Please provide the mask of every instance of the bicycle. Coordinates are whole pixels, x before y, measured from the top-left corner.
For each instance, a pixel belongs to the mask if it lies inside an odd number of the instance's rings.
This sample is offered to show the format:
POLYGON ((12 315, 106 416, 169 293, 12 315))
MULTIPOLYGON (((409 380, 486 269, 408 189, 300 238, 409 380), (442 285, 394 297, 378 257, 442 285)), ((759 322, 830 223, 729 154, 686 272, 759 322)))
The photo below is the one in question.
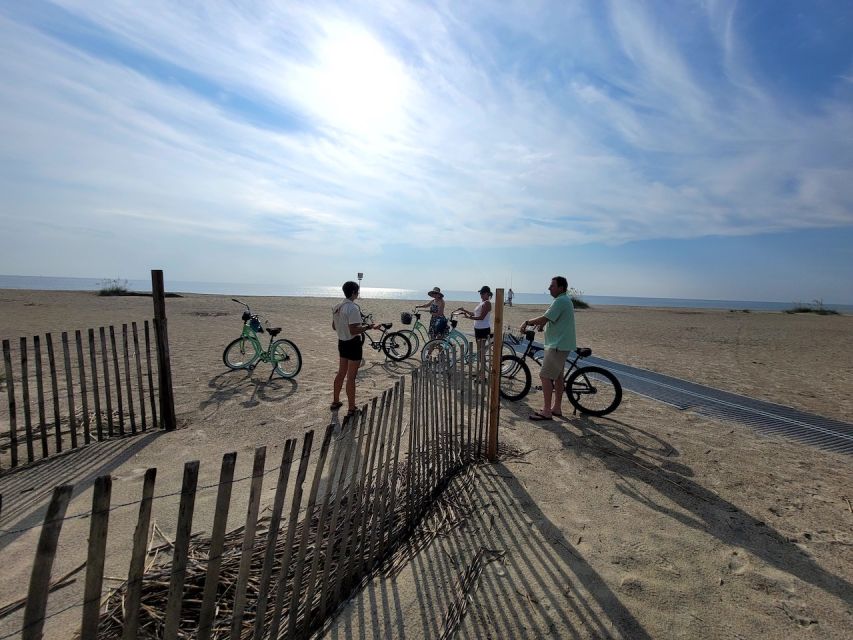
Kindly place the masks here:
MULTIPOLYGON (((412 352, 411 344, 407 337, 398 331, 392 332, 387 331, 393 326, 393 323, 380 323, 382 333, 377 341, 373 337, 369 332, 370 328, 361 334, 363 344, 368 341, 370 346, 375 350, 382 350, 389 359, 396 361, 400 361, 409 357, 412 352)), ((366 315, 361 313, 363 324, 374 325, 372 313, 366 315)))
POLYGON ((267 349, 263 350, 258 334, 265 332, 258 315, 252 313, 249 305, 236 299, 231 299, 246 308, 241 317, 243 324, 241 336, 229 343, 223 351, 223 362, 231 370, 245 369, 251 371, 256 367, 258 362, 267 362, 273 364, 273 370, 270 375, 270 381, 276 372, 283 378, 292 379, 301 371, 302 359, 299 349, 292 341, 285 339, 273 340, 283 330, 279 327, 271 328, 267 325, 266 333, 271 337, 267 349))
POLYGON ((428 327, 420 321, 421 314, 416 308, 409 312, 405 312, 401 313, 401 321, 403 325, 410 325, 414 316, 415 322, 411 329, 402 329, 398 332, 405 336, 410 341, 412 348, 412 353, 418 353, 421 342, 425 343, 430 340, 428 327))
MULTIPOLYGON (((621 384, 613 373, 601 367, 593 365, 579 366, 579 361, 593 354, 590 348, 579 347, 573 351, 574 359, 568 359, 568 367, 564 375, 565 392, 575 411, 596 416, 604 416, 615 410, 621 402, 622 396, 621 384)), ((534 344, 534 330, 529 330, 524 334, 527 344, 522 356, 512 355, 502 357, 501 372, 501 397, 515 401, 522 399, 529 393, 531 385, 531 372, 525 360, 529 357, 541 367, 544 350, 534 344)), ((523 338, 519 335, 517 345, 523 338)))
MULTIPOLYGON (((443 362, 451 367, 456 364, 458 352, 458 358, 464 365, 473 360, 475 353, 471 348, 471 343, 465 334, 457 329, 458 321, 455 316, 461 314, 458 310, 451 313, 450 323, 451 329, 449 333, 442 338, 436 338, 428 341, 421 352, 421 361, 443 362)), ((515 355, 515 348, 503 342, 502 347, 502 355, 515 355)), ((486 346, 486 368, 488 364, 491 353, 491 342, 494 336, 490 336, 486 346)))

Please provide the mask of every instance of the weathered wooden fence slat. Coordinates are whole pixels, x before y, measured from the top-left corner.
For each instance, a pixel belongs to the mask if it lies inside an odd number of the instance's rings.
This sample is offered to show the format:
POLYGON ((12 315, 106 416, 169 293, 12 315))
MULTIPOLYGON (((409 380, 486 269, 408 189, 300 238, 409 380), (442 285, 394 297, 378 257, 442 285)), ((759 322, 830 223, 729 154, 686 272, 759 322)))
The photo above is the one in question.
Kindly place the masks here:
POLYGON ((178 518, 172 561, 172 570, 169 586, 163 636, 165 640, 176 640, 180 622, 183 594, 188 556, 188 552, 195 501, 199 467, 199 461, 192 461, 185 464, 178 518))
POLYGON ((17 429, 16 406, 14 387, 14 382, 11 358, 11 350, 9 340, 4 339, 2 343, 7 394, 10 419, 10 444, 11 466, 17 466, 17 429))
POLYGON ((326 429, 316 463, 315 471, 305 512, 294 572, 293 584, 288 621, 288 633, 291 638, 295 637, 301 591, 299 587, 301 585, 307 548, 311 534, 311 528, 318 490, 335 425, 330 424, 326 429))
POLYGON ((268 638, 278 638, 283 614, 284 603, 286 596, 286 579, 290 566, 293 544, 296 532, 304 484, 313 441, 313 430, 304 435, 299 466, 295 482, 284 547, 284 551, 278 577, 274 609, 270 624, 268 638))
POLYGON ((137 430, 133 397, 132 380, 129 359, 129 351, 128 328, 127 324, 122 324, 122 343, 125 381, 127 400, 127 404, 132 434, 136 434, 137 430))
POLYGON ((212 632, 212 626, 215 614, 216 598, 220 575, 225 535, 229 511, 237 453, 231 452, 223 455, 219 479, 218 489, 205 582, 198 629, 198 640, 208 640, 212 632))
POLYGON ((75 338, 78 367, 78 375, 80 382, 81 395, 83 415, 82 417, 84 433, 84 443, 88 445, 91 441, 89 409, 88 402, 87 383, 85 371, 85 361, 83 351, 82 339, 80 330, 75 330, 75 338))
POLYGON ((266 447, 258 447, 255 451, 251 485, 244 530, 239 571, 235 591, 231 629, 231 640, 239 640, 242 630, 242 625, 246 602, 246 586, 248 582, 252 559, 263 480, 266 455, 266 447))
POLYGON ((147 375, 152 419, 152 423, 155 428, 158 428, 157 407, 157 403, 154 388, 150 340, 149 322, 145 319, 144 324, 144 330, 147 370, 147 375))
POLYGON ((72 448, 77 448, 78 444, 78 439, 76 419, 76 410, 74 398, 74 393, 71 362, 70 358, 69 341, 67 332, 61 332, 61 338, 65 371, 65 378, 67 402, 69 417, 69 429, 72 448))
POLYGON ((106 409, 107 415, 108 437, 114 437, 114 425, 111 395, 112 396, 109 371, 109 361, 104 327, 100 327, 99 330, 101 349, 101 357, 102 361, 105 399, 106 409))
POLYGON ((121 379, 118 356, 118 352, 115 333, 115 326, 109 325, 110 345, 112 352, 113 367, 115 386, 115 393, 118 416, 118 427, 119 435, 125 436, 124 421, 124 406, 122 394, 122 386, 121 379))
POLYGON ((27 343, 26 337, 20 337, 20 344, 21 379, 22 393, 22 397, 27 455, 28 462, 33 462, 34 458, 33 443, 33 435, 30 406, 27 343))
POLYGON ((94 332, 93 327, 88 330, 88 340, 90 360, 90 367, 92 378, 92 390, 93 402, 96 424, 97 438, 98 442, 103 440, 103 424, 101 412, 99 383, 94 332))
POLYGON ((42 456, 46 458, 49 454, 48 449, 48 440, 44 396, 44 388, 42 368, 42 360, 40 336, 34 336, 33 341, 36 379, 37 393, 38 417, 42 452, 42 456))
POLYGON ((83 613, 80 636, 82 640, 96 640, 98 631, 106 547, 108 528, 112 477, 108 475, 99 477, 95 480, 90 524, 89 543, 86 567, 83 613))
POLYGON ((48 354, 48 360, 52 391, 54 419, 56 451, 60 453, 63 449, 62 445, 61 424, 58 385, 55 356, 51 333, 45 335, 48 354))
POLYGON ((140 406, 141 428, 144 432, 147 428, 145 399, 144 386, 142 374, 140 351, 137 324, 136 322, 132 322, 133 349, 137 381, 139 408, 140 406))
POLYGON ((273 569, 277 542, 292 463, 297 441, 293 438, 286 441, 282 456, 267 538, 264 559, 259 586, 259 596, 257 601, 254 634, 255 640, 260 640, 263 636, 269 595, 268 591, 273 569))
POLYGON ((153 496, 156 477, 156 468, 148 468, 144 477, 142 497, 133 538, 133 547, 129 569, 124 604, 125 615, 124 619, 123 640, 134 640, 138 635, 143 575, 151 517, 153 496))

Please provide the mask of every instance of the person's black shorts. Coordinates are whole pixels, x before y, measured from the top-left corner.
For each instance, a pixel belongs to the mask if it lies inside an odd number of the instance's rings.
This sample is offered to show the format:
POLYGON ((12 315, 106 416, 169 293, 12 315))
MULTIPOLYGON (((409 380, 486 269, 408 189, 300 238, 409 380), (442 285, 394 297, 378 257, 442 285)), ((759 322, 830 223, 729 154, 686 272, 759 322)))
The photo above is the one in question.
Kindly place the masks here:
POLYGON ((338 343, 338 351, 341 358, 353 361, 361 361, 363 357, 362 346, 363 343, 359 335, 347 341, 339 340, 338 343))
POLYGON ((491 332, 491 328, 475 328, 474 331, 476 340, 483 340, 489 338, 491 332))

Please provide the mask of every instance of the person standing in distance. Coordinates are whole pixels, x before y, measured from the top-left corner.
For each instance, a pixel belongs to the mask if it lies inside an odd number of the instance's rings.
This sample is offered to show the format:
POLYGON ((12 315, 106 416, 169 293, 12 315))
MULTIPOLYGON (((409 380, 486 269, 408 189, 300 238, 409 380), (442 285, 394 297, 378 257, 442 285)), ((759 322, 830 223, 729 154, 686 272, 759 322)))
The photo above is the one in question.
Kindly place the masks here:
POLYGON ((529 325, 540 329, 545 326, 544 346, 545 351, 540 374, 544 399, 544 408, 532 414, 529 419, 535 421, 552 420, 552 416, 562 416, 561 406, 564 389, 563 369, 569 353, 576 348, 576 333, 573 302, 567 294, 568 284, 564 276, 556 276, 550 281, 549 292, 554 300, 544 315, 527 320, 521 326, 523 332, 529 325))
POLYGON ((359 285, 352 281, 346 281, 342 287, 345 299, 333 308, 332 328, 337 332, 338 340, 339 368, 334 380, 333 389, 333 400, 329 409, 336 412, 342 405, 340 398, 341 390, 346 378, 346 393, 348 401, 348 417, 354 416, 356 412, 355 395, 356 387, 355 380, 362 358, 362 349, 363 339, 361 335, 368 329, 379 329, 378 325, 362 325, 361 308, 354 302, 359 294, 359 285))

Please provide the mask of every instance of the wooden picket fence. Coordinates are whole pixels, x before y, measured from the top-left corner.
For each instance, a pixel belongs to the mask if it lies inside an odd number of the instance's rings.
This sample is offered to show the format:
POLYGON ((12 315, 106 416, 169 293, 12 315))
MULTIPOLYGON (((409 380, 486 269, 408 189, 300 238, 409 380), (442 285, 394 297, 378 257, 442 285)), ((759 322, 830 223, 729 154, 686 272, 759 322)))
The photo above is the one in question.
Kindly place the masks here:
MULTIPOLYGON (((193 512, 198 485, 199 461, 185 463, 174 540, 155 548, 150 545, 156 469, 149 469, 145 475, 126 583, 103 596, 104 570, 110 514, 111 476, 98 477, 94 487, 80 630, 80 638, 254 638, 304 638, 315 632, 343 600, 397 553, 450 478, 484 454, 489 408, 489 388, 473 362, 449 370, 426 363, 382 394, 341 425, 335 420, 326 428, 319 450, 314 445, 314 431, 305 433, 297 462, 297 439, 287 439, 279 466, 273 502, 269 515, 259 519, 264 477, 277 469, 265 470, 266 447, 256 448, 244 527, 226 533, 237 453, 226 453, 222 460, 211 536, 193 534, 193 512), (306 498, 303 485, 313 464, 313 478, 306 498), (283 514, 290 484, 290 510, 283 514)), ((42 637, 46 621, 53 617, 48 606, 52 567, 73 486, 57 486, 43 524, 27 598, 21 634, 25 640, 42 637)))
POLYGON ((88 329, 86 338, 81 330, 74 331, 73 337, 62 331, 58 345, 51 333, 31 338, 21 337, 16 343, 7 339, 2 341, 6 403, 0 413, 0 426, 7 422, 8 428, 0 428, 0 473, 92 442, 158 428, 158 386, 157 357, 152 358, 152 332, 146 319, 141 328, 135 323, 88 329))

